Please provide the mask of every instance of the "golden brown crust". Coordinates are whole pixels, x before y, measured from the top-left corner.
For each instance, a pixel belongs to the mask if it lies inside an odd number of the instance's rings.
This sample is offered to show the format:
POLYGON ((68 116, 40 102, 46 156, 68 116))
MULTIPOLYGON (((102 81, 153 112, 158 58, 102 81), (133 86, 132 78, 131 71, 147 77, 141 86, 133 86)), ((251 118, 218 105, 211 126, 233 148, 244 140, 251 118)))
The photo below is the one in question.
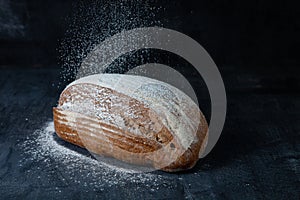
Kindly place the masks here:
POLYGON ((190 148, 183 153, 177 160, 166 167, 165 167, 161 170, 172 172, 185 170, 190 169, 197 163, 199 156, 199 151, 204 151, 208 137, 208 128, 207 123, 204 117, 201 112, 201 122, 198 129, 197 134, 198 141, 191 144, 190 148))
POLYGON ((159 116, 152 110, 141 102, 128 96, 111 89, 91 84, 76 84, 66 89, 61 95, 58 108, 53 108, 55 129, 58 136, 66 141, 85 148, 97 154, 108 156, 133 164, 144 165, 171 172, 183 170, 192 168, 197 162, 200 149, 203 148, 208 128, 204 117, 201 112, 201 121, 194 141, 187 150, 183 148, 177 138, 162 123, 159 116), (117 114, 123 118, 128 129, 121 127, 114 123, 110 123, 94 115, 90 112, 83 112, 79 110, 71 110, 63 107, 64 103, 72 102, 78 105, 87 99, 90 99, 95 107, 94 110, 105 108, 108 114, 117 114), (129 117, 123 114, 129 110, 133 111, 140 117, 129 117), (139 133, 133 132, 134 128, 138 129, 139 133), (103 91, 99 94, 95 91, 103 91), (117 104, 121 106, 113 108, 117 104), (118 99, 113 102, 112 99, 118 99), (108 97, 110 101, 106 101, 108 97))

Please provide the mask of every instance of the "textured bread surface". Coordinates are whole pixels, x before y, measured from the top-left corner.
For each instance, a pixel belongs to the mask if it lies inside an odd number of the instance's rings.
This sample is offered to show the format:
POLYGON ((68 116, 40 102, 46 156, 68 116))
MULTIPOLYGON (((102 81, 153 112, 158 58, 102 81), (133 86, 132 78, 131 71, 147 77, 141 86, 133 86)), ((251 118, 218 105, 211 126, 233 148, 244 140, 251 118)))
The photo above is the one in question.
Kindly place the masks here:
POLYGON ((178 171, 188 169, 194 166, 207 143, 208 131, 206 120, 196 104, 186 95, 175 87, 159 81, 140 76, 111 74, 98 74, 79 79, 70 84, 62 93, 57 107, 53 108, 55 129, 58 136, 63 139, 74 144, 85 148, 97 154, 112 157, 125 162, 138 165, 147 166, 166 171, 178 171))

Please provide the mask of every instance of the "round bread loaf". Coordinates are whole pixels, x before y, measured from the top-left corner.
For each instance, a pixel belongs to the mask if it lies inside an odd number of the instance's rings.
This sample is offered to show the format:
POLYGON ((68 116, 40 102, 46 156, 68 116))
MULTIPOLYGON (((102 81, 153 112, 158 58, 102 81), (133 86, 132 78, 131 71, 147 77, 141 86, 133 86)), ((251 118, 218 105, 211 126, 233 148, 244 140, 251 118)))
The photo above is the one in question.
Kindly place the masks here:
POLYGON ((196 163, 199 157, 204 150, 207 143, 208 133, 208 127, 205 118, 198 107, 189 96, 178 89, 166 83, 153 79, 141 76, 114 74, 97 74, 78 79, 67 86, 60 96, 59 102, 57 107, 53 108, 55 129, 58 136, 64 140, 85 148, 94 153, 104 156, 112 157, 131 164, 154 167, 153 168, 171 172, 184 170, 192 168, 196 163))

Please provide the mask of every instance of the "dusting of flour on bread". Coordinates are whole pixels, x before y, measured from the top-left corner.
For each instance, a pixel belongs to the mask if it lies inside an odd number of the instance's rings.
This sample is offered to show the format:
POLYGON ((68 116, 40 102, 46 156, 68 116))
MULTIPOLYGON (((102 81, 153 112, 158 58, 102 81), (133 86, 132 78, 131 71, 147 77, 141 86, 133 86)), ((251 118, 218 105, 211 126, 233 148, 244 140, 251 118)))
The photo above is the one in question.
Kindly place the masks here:
MULTIPOLYGON (((66 87, 66 89, 71 86, 83 83, 88 83, 111 89, 129 96, 132 98, 144 103, 157 113, 161 118, 163 125, 167 127, 178 139, 178 142, 186 149, 190 148, 191 143, 195 142, 195 136, 199 126, 201 116, 199 108, 190 97, 178 89, 166 83, 153 79, 141 76, 116 74, 97 74, 85 77, 84 77, 73 82, 66 87)), ((67 103, 60 106, 63 107, 71 106, 67 103)), ((82 106, 85 110, 89 106, 82 106)), ((113 116, 114 120, 117 119, 116 116, 113 116)))

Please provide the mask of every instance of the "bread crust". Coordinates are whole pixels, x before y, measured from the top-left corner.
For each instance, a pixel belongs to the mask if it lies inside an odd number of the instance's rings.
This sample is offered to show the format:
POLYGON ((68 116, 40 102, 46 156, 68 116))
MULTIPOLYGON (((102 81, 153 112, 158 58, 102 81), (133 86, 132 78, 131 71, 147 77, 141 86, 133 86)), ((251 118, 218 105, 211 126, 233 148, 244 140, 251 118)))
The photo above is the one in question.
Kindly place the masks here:
POLYGON ((176 134, 162 123, 161 116, 142 102, 136 99, 107 87, 102 87, 98 85, 87 83, 74 84, 64 90, 60 96, 58 107, 53 108, 55 130, 58 136, 64 140, 71 143, 87 149, 92 152, 100 155, 112 157, 125 162, 138 165, 146 166, 165 171, 172 172, 190 169, 195 165, 199 157, 199 152, 203 151, 207 142, 208 132, 207 121, 199 109, 200 120, 198 129, 195 134, 192 142, 188 149, 184 148, 176 134), (95 113, 103 109, 110 116, 114 116, 121 117, 124 123, 122 126, 114 121, 110 121, 104 116, 100 116, 95 113), (94 107, 90 109, 90 107, 81 110, 80 106, 88 100, 94 107), (123 114, 130 111, 135 112, 132 116, 123 114), (73 104, 69 107, 64 105, 73 104))

